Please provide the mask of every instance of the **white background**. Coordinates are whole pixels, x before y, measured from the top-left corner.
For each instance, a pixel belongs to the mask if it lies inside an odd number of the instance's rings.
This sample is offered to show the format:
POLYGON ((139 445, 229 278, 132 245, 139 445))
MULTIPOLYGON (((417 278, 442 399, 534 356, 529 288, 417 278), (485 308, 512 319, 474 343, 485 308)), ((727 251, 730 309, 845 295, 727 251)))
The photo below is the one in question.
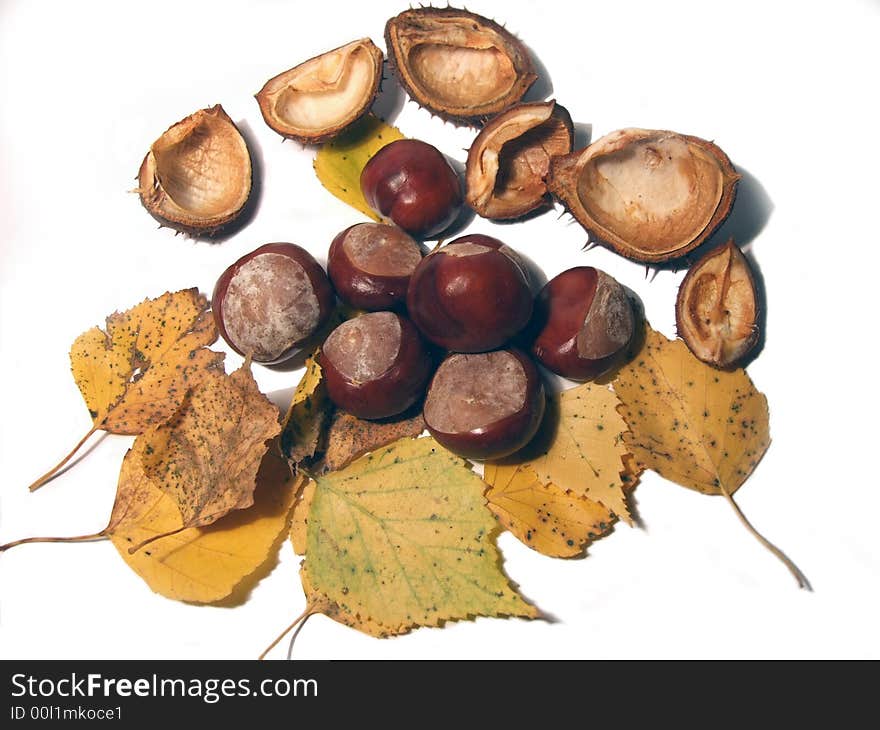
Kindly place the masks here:
MULTIPOLYGON (((568 108, 579 125, 579 143, 625 126, 670 129, 716 140, 744 175, 733 218, 726 226, 749 251, 767 288, 767 342, 748 372, 770 401, 773 444, 737 499, 756 526, 788 552, 813 582, 815 593, 800 592, 784 567, 744 531, 726 504, 646 474, 635 495, 642 528, 620 526, 579 561, 545 559, 504 534, 500 540, 508 573, 554 622, 480 620, 378 641, 320 616, 311 618, 294 646, 298 658, 820 658, 880 658, 877 442, 877 277, 880 270, 878 102, 880 3, 854 0, 835 2, 571 2, 473 0, 471 9, 498 18, 527 42, 550 77, 538 84, 568 108)), ((264 125, 253 97, 265 80, 305 59, 364 35, 381 45, 385 20, 406 7, 406 2, 1 2, 0 21, 0 542, 36 534, 82 534, 106 525, 127 437, 106 436, 70 471, 32 496, 25 487, 68 450, 91 425, 69 370, 68 349, 77 334, 146 297, 194 285, 209 294, 219 273, 239 256, 266 242, 285 239, 305 246, 322 261, 333 235, 361 218, 320 187, 311 170, 312 151, 282 140, 264 125), (247 135, 262 180, 258 210, 249 224, 222 243, 195 241, 158 227, 130 190, 143 155, 158 134, 185 115, 219 101, 247 135)), ((153 594, 106 542, 23 546, 0 556, 0 658, 253 658, 304 606, 295 557, 286 543, 277 567, 240 607, 220 608, 182 605, 153 594)), ((522 224, 498 226, 476 218, 467 230, 497 235, 538 263, 548 277, 579 263, 602 267, 639 295, 654 326, 674 337, 673 301, 683 272, 662 271, 646 279, 644 267, 597 248, 583 254, 584 231, 552 212, 522 224)), ((443 124, 404 99, 389 80, 381 103, 406 135, 422 137, 461 161, 475 132, 443 124)), ((262 389, 283 401, 299 373, 255 368, 262 389)))

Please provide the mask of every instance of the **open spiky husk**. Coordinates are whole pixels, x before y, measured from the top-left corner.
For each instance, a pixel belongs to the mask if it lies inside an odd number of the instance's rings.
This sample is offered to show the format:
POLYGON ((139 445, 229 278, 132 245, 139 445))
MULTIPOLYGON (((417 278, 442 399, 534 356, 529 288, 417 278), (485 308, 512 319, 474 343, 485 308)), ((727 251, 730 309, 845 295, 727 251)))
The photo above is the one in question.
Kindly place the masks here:
POLYGON ((568 111, 553 101, 518 104, 492 119, 480 132, 469 150, 466 166, 466 201, 479 215, 491 219, 507 220, 521 217, 541 208, 550 206, 552 201, 545 182, 552 157, 566 154, 571 151, 573 136, 573 124, 568 111))
POLYGON ((669 131, 630 128, 610 133, 583 149, 552 160, 547 181, 549 189, 596 240, 630 259, 647 263, 658 263, 680 258, 704 242, 721 224, 730 213, 740 177, 723 151, 714 142, 669 131))
POLYGON ((173 125, 152 144, 139 169, 137 191, 145 208, 164 225, 195 235, 215 233, 233 221, 242 213, 252 191, 252 164, 246 141, 220 104, 198 111, 173 125))
POLYGON ((421 7, 405 11, 387 21, 385 32, 386 44, 392 67, 409 95, 418 103, 438 116, 455 124, 475 126, 482 124, 487 118, 505 110, 520 100, 537 77, 533 63, 525 45, 511 33, 494 21, 471 12, 450 7, 443 8, 421 7))
POLYGON ((332 139, 368 112, 377 94, 382 77, 383 53, 369 38, 362 38, 308 60, 270 79, 256 95, 264 120, 268 126, 282 136, 308 144, 316 144, 332 139))

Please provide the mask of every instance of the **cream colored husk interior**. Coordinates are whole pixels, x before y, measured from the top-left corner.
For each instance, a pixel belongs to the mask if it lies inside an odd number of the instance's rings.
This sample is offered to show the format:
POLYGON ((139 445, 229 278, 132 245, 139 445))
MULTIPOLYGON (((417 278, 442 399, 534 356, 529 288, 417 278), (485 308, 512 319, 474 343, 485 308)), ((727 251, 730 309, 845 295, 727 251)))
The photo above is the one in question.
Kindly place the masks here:
POLYGON ((590 147, 580 162, 577 177, 577 195, 588 215, 610 234, 641 252, 654 255, 677 250, 698 237, 710 223, 722 197, 724 181, 722 167, 710 153, 677 134, 627 128, 606 136, 590 147))
POLYGON ((307 136, 321 134, 326 130, 341 127, 358 116, 372 99, 376 83, 376 63, 369 40, 359 40, 310 60, 272 79, 261 93, 265 107, 275 119, 281 131, 307 136))

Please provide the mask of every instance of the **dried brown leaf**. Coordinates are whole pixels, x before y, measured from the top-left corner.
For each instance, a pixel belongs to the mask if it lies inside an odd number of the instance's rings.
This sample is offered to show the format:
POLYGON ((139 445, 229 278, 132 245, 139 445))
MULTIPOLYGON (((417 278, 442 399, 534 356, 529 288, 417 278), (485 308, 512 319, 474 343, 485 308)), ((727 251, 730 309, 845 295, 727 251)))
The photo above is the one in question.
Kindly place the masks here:
POLYGON ((280 433, 277 408, 260 392, 247 364, 230 375, 212 373, 202 381, 173 420, 154 429, 143 436, 145 442, 143 462, 145 474, 178 505, 185 527, 205 526, 233 510, 245 509, 252 504, 256 474, 267 448, 267 442, 280 433))
POLYGON ((280 441, 282 452, 295 468, 305 460, 314 456, 319 447, 329 417, 333 407, 326 390, 316 352, 307 359, 303 375, 294 393, 288 410, 283 420, 280 441))
POLYGON ((337 410, 334 414, 327 435, 327 444, 321 463, 314 469, 314 473, 324 473, 342 468, 358 457, 405 437, 414 437, 420 435, 425 429, 424 419, 420 410, 415 413, 407 412, 404 416, 380 421, 370 421, 357 418, 346 412, 337 410))

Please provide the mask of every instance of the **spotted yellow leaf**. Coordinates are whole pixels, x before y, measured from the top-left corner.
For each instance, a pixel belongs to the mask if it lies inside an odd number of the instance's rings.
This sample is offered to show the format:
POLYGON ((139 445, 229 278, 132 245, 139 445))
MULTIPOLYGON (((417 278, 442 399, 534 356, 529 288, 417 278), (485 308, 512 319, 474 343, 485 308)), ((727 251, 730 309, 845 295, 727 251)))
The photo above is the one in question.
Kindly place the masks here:
POLYGON ((673 482, 708 495, 722 495, 732 507, 744 526, 762 545, 785 565, 802 588, 811 588, 808 579, 790 558, 753 526, 732 496, 751 474, 769 446, 769 414, 766 397, 757 390, 744 370, 723 371, 715 369, 698 360, 681 340, 672 341, 647 326, 644 341, 634 358, 617 373, 614 386, 621 400, 619 410, 630 427, 624 438, 638 467, 651 469, 673 482))
POLYGON ((501 524, 525 544, 543 554, 553 557, 572 557, 582 555, 587 545, 607 533, 615 520, 609 510, 591 499, 565 492, 552 484, 543 484, 531 466, 487 463, 484 470, 484 479, 490 487, 486 494, 490 508, 501 524))
POLYGON ((744 370, 720 371, 697 360, 680 339, 672 341, 648 327, 644 345, 636 357, 619 370, 613 385, 621 402, 619 409, 629 428, 624 440, 641 468, 650 468, 676 483, 707 494, 734 493, 751 473, 770 443, 767 399, 754 386, 744 370))
POLYGON ((218 334, 208 308, 208 300, 195 289, 188 289, 149 299, 124 312, 111 314, 106 321, 106 332, 94 327, 76 339, 70 353, 72 372, 91 414, 96 428, 115 433, 137 435, 151 426, 168 420, 181 405, 189 389, 197 383, 205 371, 220 368, 224 355, 205 349, 217 339, 218 334))
POLYGON ((223 354, 206 349, 219 337, 206 299, 195 288, 162 295, 155 299, 149 299, 124 312, 111 314, 106 320, 106 330, 95 327, 81 334, 74 342, 70 351, 71 371, 92 418, 93 426, 72 450, 54 467, 30 485, 30 489, 35 490, 47 482, 61 470, 96 431, 135 435, 166 421, 176 413, 190 390, 197 385, 207 372, 222 369, 223 354))
POLYGON ((628 463, 628 452, 622 437, 626 424, 616 410, 619 401, 613 392, 604 385, 585 383, 548 398, 547 411, 539 433, 530 445, 504 462, 510 464, 520 464, 531 467, 542 484, 552 484, 563 491, 598 502, 619 518, 631 522, 624 489, 634 485, 636 475, 628 463))

